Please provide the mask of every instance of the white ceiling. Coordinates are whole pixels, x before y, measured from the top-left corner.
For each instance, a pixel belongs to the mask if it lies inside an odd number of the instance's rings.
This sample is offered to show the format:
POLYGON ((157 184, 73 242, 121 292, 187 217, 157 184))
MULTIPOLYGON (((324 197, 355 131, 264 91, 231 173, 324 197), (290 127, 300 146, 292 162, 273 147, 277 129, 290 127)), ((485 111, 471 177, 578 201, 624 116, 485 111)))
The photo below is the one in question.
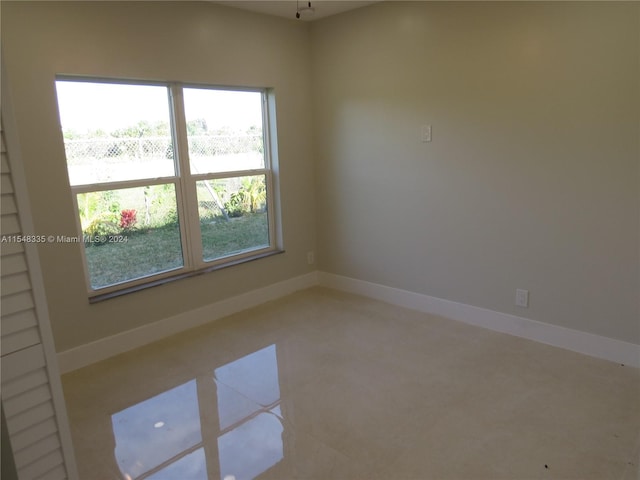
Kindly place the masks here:
MULTIPOLYGON (((295 20, 297 2, 301 10, 308 6, 308 0, 278 0, 229 0, 225 1, 211 0, 215 3, 260 13, 282 17, 295 20)), ((313 21, 350 10, 375 3, 380 0, 367 1, 361 0, 312 0, 311 5, 314 10, 313 15, 306 15, 303 10, 300 20, 304 21, 313 21)))

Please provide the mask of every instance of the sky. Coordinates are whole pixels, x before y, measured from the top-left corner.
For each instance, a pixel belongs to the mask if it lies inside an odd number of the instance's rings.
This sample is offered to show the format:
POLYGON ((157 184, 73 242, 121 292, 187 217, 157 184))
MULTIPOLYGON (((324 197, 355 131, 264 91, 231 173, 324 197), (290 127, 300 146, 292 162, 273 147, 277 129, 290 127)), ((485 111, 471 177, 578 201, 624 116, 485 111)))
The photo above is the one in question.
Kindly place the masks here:
MULTIPOLYGON (((129 85, 114 83, 99 83, 59 80, 56 85, 61 124, 64 131, 73 130, 79 133, 100 129, 109 132, 134 125, 143 119, 152 123, 163 121, 169 122, 169 94, 167 86, 149 85, 129 85)), ((235 130, 244 130, 253 125, 260 126, 262 122, 261 92, 242 92, 230 90, 216 90, 184 87, 185 113, 188 121, 202 118, 206 120, 209 129, 216 129, 227 126, 235 130)))

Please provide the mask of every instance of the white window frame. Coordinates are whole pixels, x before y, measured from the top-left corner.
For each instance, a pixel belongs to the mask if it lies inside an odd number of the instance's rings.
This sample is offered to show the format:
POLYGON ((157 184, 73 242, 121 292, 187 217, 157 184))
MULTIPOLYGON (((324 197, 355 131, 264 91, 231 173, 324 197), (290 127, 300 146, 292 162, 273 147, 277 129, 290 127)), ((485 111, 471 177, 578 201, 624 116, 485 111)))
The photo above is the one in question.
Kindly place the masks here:
POLYGON ((70 186, 79 238, 83 236, 77 199, 78 194, 166 184, 174 184, 183 260, 184 266, 99 288, 92 288, 85 247, 82 248, 82 259, 86 285, 90 301, 97 301, 161 284, 173 280, 238 264, 282 252, 279 220, 280 216, 276 209, 278 193, 274 160, 277 156, 275 148, 275 105, 272 91, 268 88, 226 86, 134 80, 112 79, 58 75, 56 81, 86 82, 167 87, 168 95, 175 175, 169 176, 70 186), (192 174, 190 166, 187 129, 183 93, 184 88, 250 92, 261 93, 264 168, 255 169, 192 174), (269 244, 264 247, 251 249, 204 261, 196 186, 198 181, 232 178, 264 175, 266 186, 266 201, 269 244))

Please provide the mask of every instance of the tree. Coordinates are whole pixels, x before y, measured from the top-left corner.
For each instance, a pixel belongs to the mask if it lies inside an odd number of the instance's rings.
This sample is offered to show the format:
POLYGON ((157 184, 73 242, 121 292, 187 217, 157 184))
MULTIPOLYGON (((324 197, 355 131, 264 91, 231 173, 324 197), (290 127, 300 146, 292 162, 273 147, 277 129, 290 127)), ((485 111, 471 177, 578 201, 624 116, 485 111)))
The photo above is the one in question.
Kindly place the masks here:
POLYGON ((205 135, 208 131, 207 121, 203 118, 195 119, 187 122, 187 131, 188 135, 205 135))

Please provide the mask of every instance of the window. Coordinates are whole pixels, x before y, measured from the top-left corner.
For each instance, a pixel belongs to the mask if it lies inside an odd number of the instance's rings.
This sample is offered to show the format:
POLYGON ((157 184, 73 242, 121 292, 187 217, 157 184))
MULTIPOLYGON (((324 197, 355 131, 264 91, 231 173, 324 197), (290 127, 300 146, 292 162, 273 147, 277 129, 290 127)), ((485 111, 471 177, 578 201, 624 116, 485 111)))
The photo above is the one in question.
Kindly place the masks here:
POLYGON ((273 180, 269 123, 268 94, 265 89, 238 89, 153 83, 111 82, 72 78, 58 78, 56 88, 69 178, 78 220, 78 241, 82 243, 89 293, 93 296, 150 283, 166 278, 258 257, 276 251, 273 180))

